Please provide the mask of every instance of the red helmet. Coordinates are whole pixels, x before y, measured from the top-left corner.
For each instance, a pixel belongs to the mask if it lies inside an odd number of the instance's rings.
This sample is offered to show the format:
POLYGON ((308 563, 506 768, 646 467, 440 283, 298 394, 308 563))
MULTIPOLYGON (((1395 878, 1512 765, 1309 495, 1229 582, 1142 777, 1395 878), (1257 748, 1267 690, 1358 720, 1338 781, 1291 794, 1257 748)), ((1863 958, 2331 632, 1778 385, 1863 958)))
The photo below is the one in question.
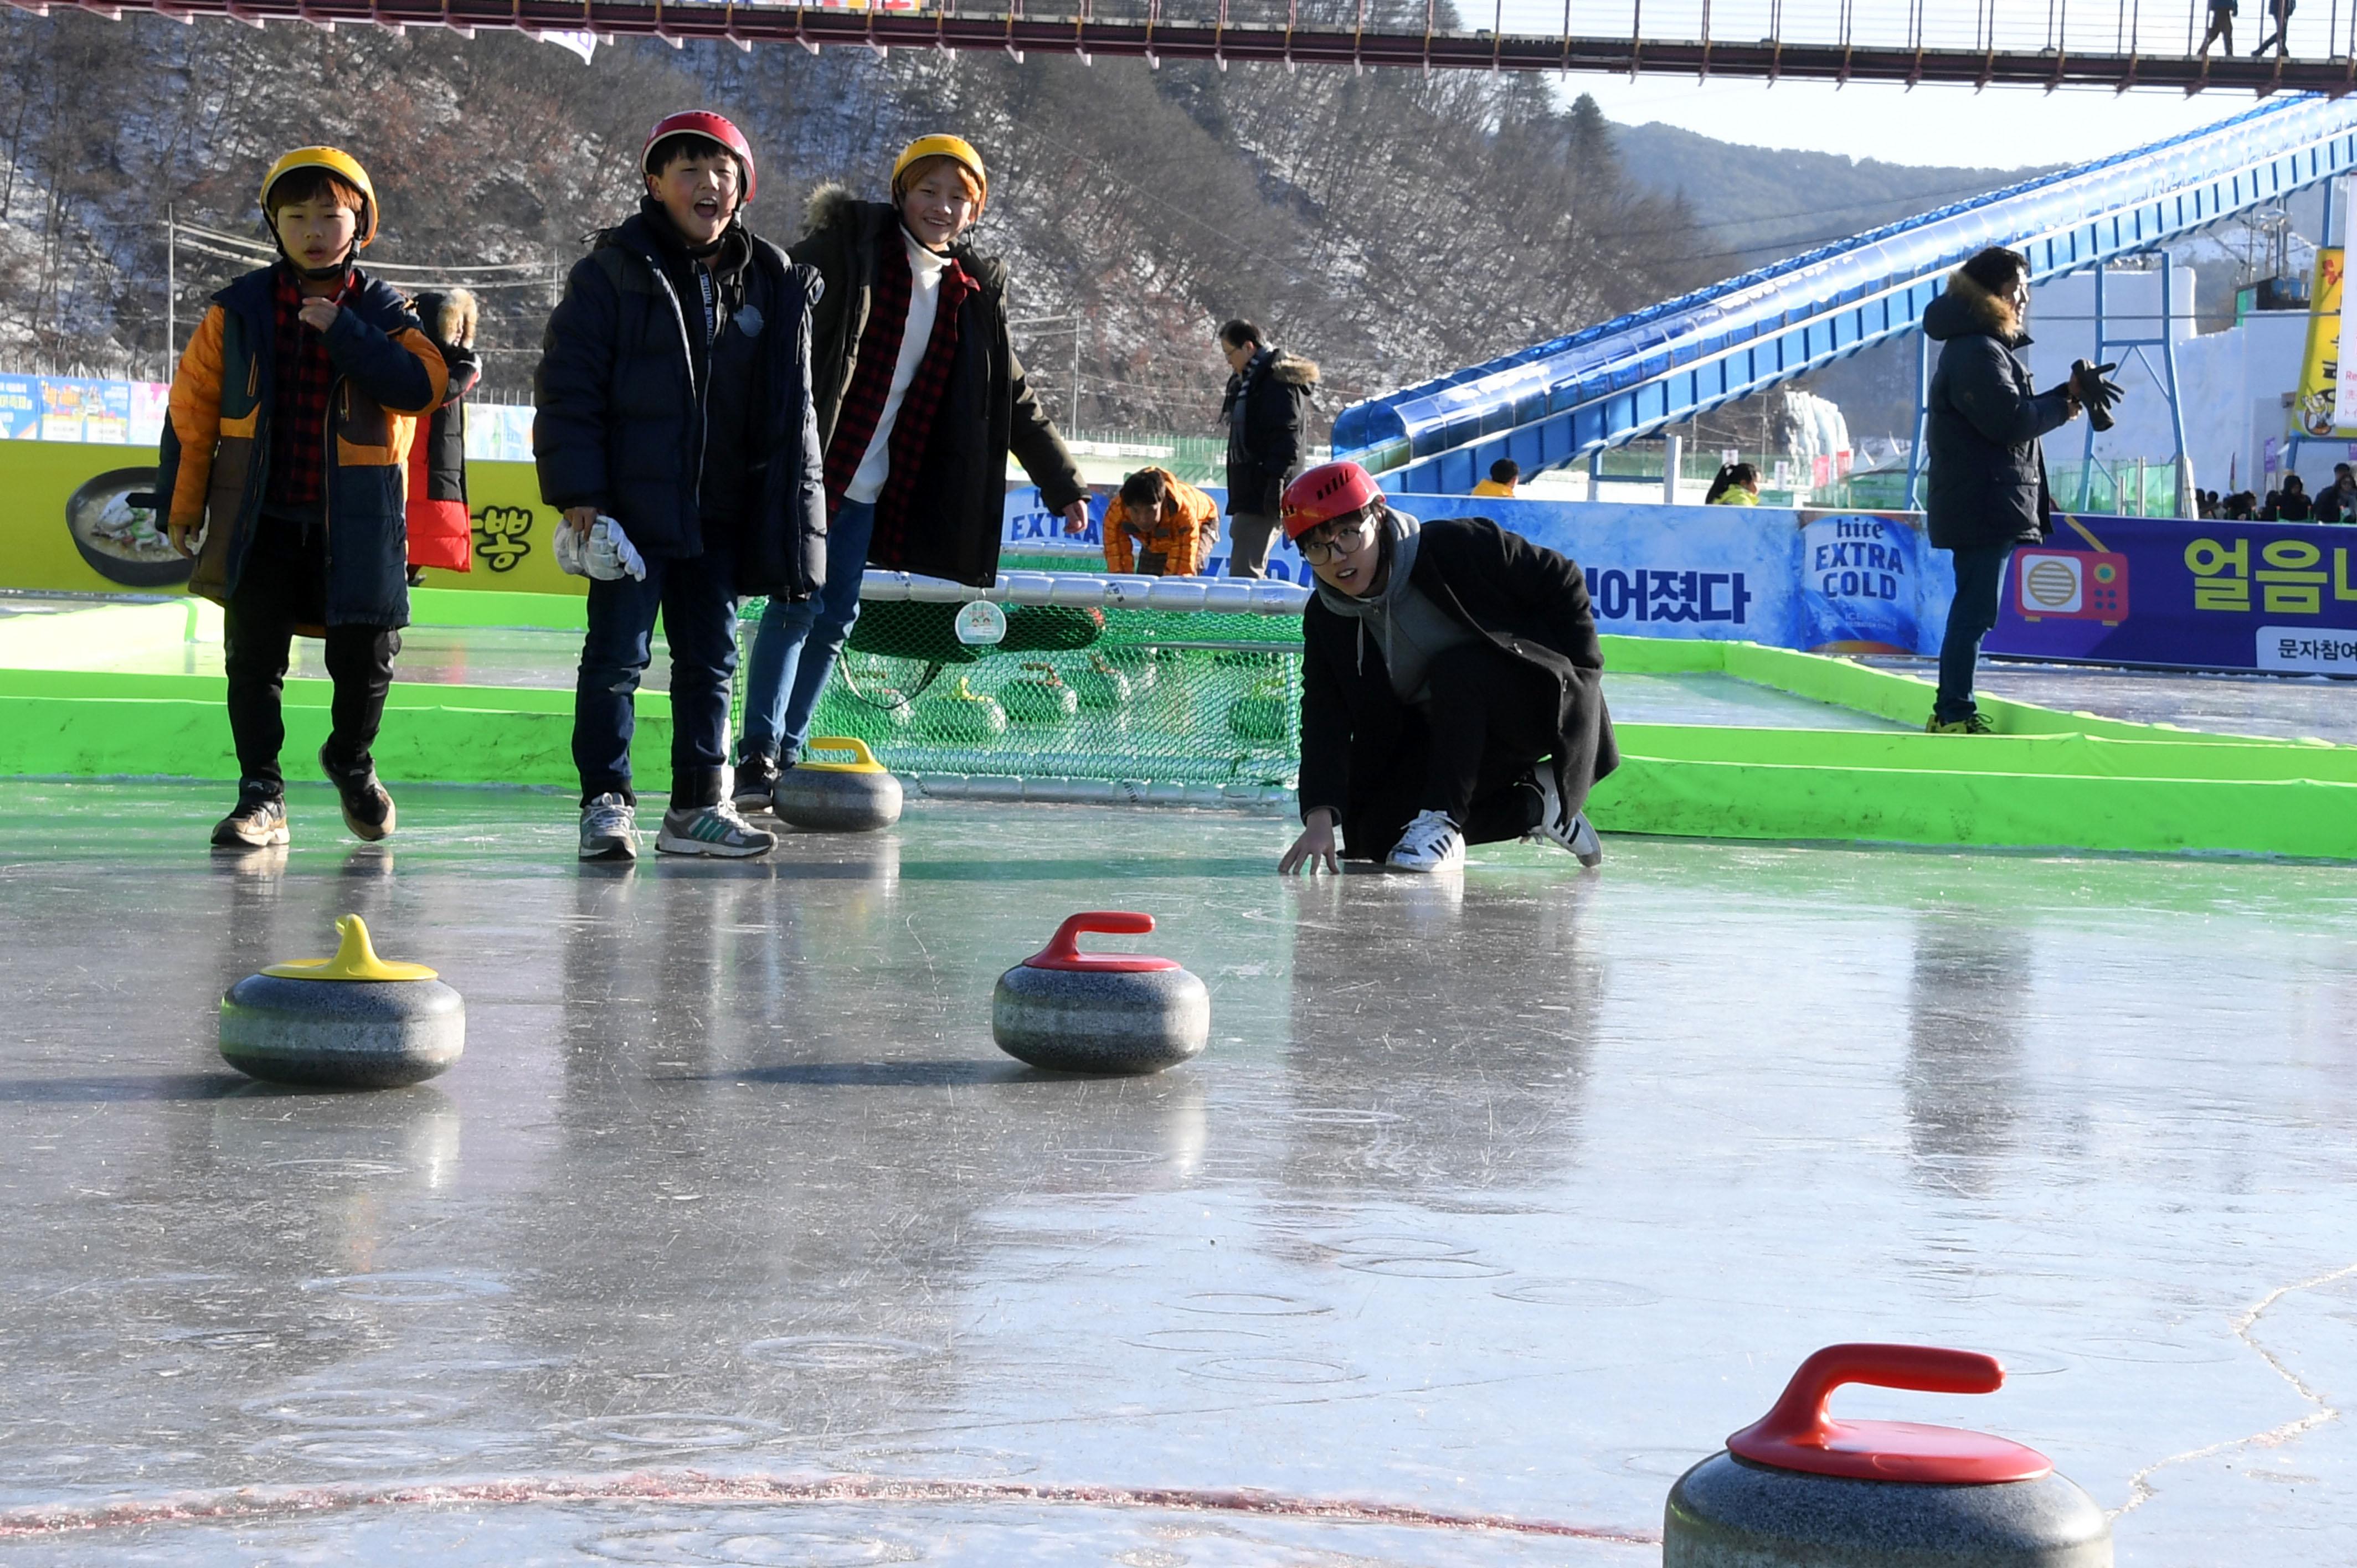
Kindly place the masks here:
POLYGON ((651 165, 651 156, 660 143, 675 135, 694 134, 716 142, 730 151, 739 163, 742 187, 738 206, 750 202, 755 193, 756 166, 748 141, 726 117, 710 112, 695 111, 669 114, 658 122, 648 134, 641 155, 641 172, 651 177, 658 172, 651 165))
POLYGON ((1283 527, 1286 537, 1293 540, 1317 526, 1347 515, 1380 499, 1383 493, 1375 479, 1358 463, 1345 460, 1328 463, 1304 472, 1285 489, 1281 504, 1283 527))

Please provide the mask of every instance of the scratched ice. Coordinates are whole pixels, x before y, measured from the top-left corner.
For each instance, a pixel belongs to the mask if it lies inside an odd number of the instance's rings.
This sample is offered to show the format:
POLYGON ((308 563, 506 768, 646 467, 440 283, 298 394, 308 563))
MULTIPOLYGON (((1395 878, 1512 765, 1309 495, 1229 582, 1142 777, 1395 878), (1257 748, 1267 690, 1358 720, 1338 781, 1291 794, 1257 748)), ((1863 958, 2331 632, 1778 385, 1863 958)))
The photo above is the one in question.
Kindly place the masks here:
POLYGON ((0 784, 0 1563, 745 1563, 1520 1564, 1650 1562, 1670 1478, 1767 1406, 1805 1351, 1840 1338, 1910 1339, 1995 1350, 2016 1376, 1977 1400, 1852 1391, 1846 1411, 1981 1425, 2034 1444, 2114 1510, 2125 1564, 2312 1563, 2357 1560, 2357 1223, 2356 880, 2334 867, 1613 841, 1598 875, 1536 846, 1485 849, 1458 886, 1368 875, 1290 886, 1270 874, 1284 822, 1218 814, 922 805, 886 838, 792 841, 769 864, 578 868, 563 794, 408 789, 390 851, 350 847, 322 786, 297 788, 295 850, 277 862, 209 859, 203 832, 226 798, 194 786, 0 784), (318 951, 344 910, 364 913, 388 955, 434 962, 468 1000, 468 1054, 432 1086, 356 1097, 271 1092, 229 1075, 210 1045, 219 991, 266 961, 318 951), (1074 908, 1138 907, 1215 993, 1211 1051, 1163 1079, 1107 1084, 1030 1075, 989 1042, 990 983, 1074 908))

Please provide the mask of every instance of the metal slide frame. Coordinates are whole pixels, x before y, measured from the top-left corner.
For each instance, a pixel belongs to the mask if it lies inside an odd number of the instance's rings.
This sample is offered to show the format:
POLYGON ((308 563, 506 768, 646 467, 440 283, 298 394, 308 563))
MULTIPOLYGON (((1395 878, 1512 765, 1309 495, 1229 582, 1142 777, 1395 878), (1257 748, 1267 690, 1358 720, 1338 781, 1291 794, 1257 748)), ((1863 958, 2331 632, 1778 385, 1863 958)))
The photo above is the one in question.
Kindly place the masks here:
POLYGON ((1334 453, 1364 462, 1394 493, 1465 493, 1502 456, 1534 473, 1645 436, 1920 328, 1922 313, 1953 267, 1986 244, 2007 243, 2029 254, 2033 281, 2045 281, 2162 245, 2357 167, 2357 102, 2305 97, 2272 102, 2212 126, 1874 231, 1580 332, 1341 411, 1334 425, 1334 453))

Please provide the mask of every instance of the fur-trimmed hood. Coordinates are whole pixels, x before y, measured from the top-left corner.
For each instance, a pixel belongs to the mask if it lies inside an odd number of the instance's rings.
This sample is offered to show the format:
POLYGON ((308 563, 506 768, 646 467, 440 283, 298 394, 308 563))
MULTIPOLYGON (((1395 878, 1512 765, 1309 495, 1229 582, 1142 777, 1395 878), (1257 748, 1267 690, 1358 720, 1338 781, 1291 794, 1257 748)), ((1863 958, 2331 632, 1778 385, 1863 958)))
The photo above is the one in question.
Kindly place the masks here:
POLYGON ((425 330, 438 346, 448 348, 472 349, 479 328, 479 307, 477 296, 464 287, 445 290, 423 292, 416 296, 415 306, 425 330))
POLYGON ((1973 335, 1990 336, 2010 348, 2029 343, 2018 313, 2008 302, 1996 295, 1960 268, 1949 275, 1943 293, 1925 308, 1923 328, 1930 339, 1939 342, 1973 335))
MULTIPOLYGON (((862 225, 869 226, 875 238, 899 227, 899 212, 890 203, 862 200, 840 183, 827 182, 813 188, 804 204, 804 235, 840 230, 856 232, 862 225)), ((947 252, 985 290, 996 296, 1004 295, 1008 273, 1002 260, 975 252, 967 239, 963 239, 947 252)))
POLYGON ((1320 369, 1315 361, 1280 349, 1275 351, 1266 371, 1278 381, 1299 387, 1311 387, 1319 383, 1320 369))

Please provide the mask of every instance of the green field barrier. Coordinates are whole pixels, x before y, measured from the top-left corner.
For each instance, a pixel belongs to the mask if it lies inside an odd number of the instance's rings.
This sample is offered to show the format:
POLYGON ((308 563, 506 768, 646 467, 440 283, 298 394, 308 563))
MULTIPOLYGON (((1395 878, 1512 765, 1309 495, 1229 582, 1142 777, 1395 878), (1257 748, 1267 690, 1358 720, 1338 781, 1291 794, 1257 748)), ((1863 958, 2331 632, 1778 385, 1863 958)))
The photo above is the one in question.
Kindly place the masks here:
MULTIPOLYGON (((1591 814, 1604 831, 1717 838, 2357 859, 2357 747, 2190 732, 1998 702, 1989 704, 2002 734, 1980 738, 1893 731, 1620 724, 1623 767, 1597 790, 1591 814)), ((999 730, 946 733, 930 717, 891 714, 831 688, 820 726, 874 730, 885 757, 904 773, 1008 776, 1016 757, 1055 777, 1104 778, 1098 725, 1146 764, 1145 779, 1232 785, 1291 779, 1299 623, 1286 618, 1114 611, 1089 647, 992 653, 939 667, 934 691, 1038 702, 1049 669, 1075 687, 1109 667, 1134 688, 1126 703, 1049 710, 999 730)), ((219 674, 143 674, 82 667, 219 633, 210 606, 117 603, 10 618, 0 629, 0 775, 235 779, 219 674)), ((376 757, 388 780, 572 788, 570 690, 395 682, 376 757)), ((1607 637, 1607 667, 1632 674, 1716 673, 1910 725, 1929 707, 1928 682, 1851 662, 1748 644, 1607 637)), ((582 601, 548 596, 419 591, 418 624, 576 629, 582 601)), ((327 736, 328 682, 291 679, 286 685, 287 757, 304 757, 327 736)), ((642 778, 667 778, 670 724, 660 696, 643 702, 632 757, 642 778)), ((854 650, 849 669, 914 684, 927 662, 854 650)), ((888 640, 893 607, 880 606, 868 635, 888 640)))

